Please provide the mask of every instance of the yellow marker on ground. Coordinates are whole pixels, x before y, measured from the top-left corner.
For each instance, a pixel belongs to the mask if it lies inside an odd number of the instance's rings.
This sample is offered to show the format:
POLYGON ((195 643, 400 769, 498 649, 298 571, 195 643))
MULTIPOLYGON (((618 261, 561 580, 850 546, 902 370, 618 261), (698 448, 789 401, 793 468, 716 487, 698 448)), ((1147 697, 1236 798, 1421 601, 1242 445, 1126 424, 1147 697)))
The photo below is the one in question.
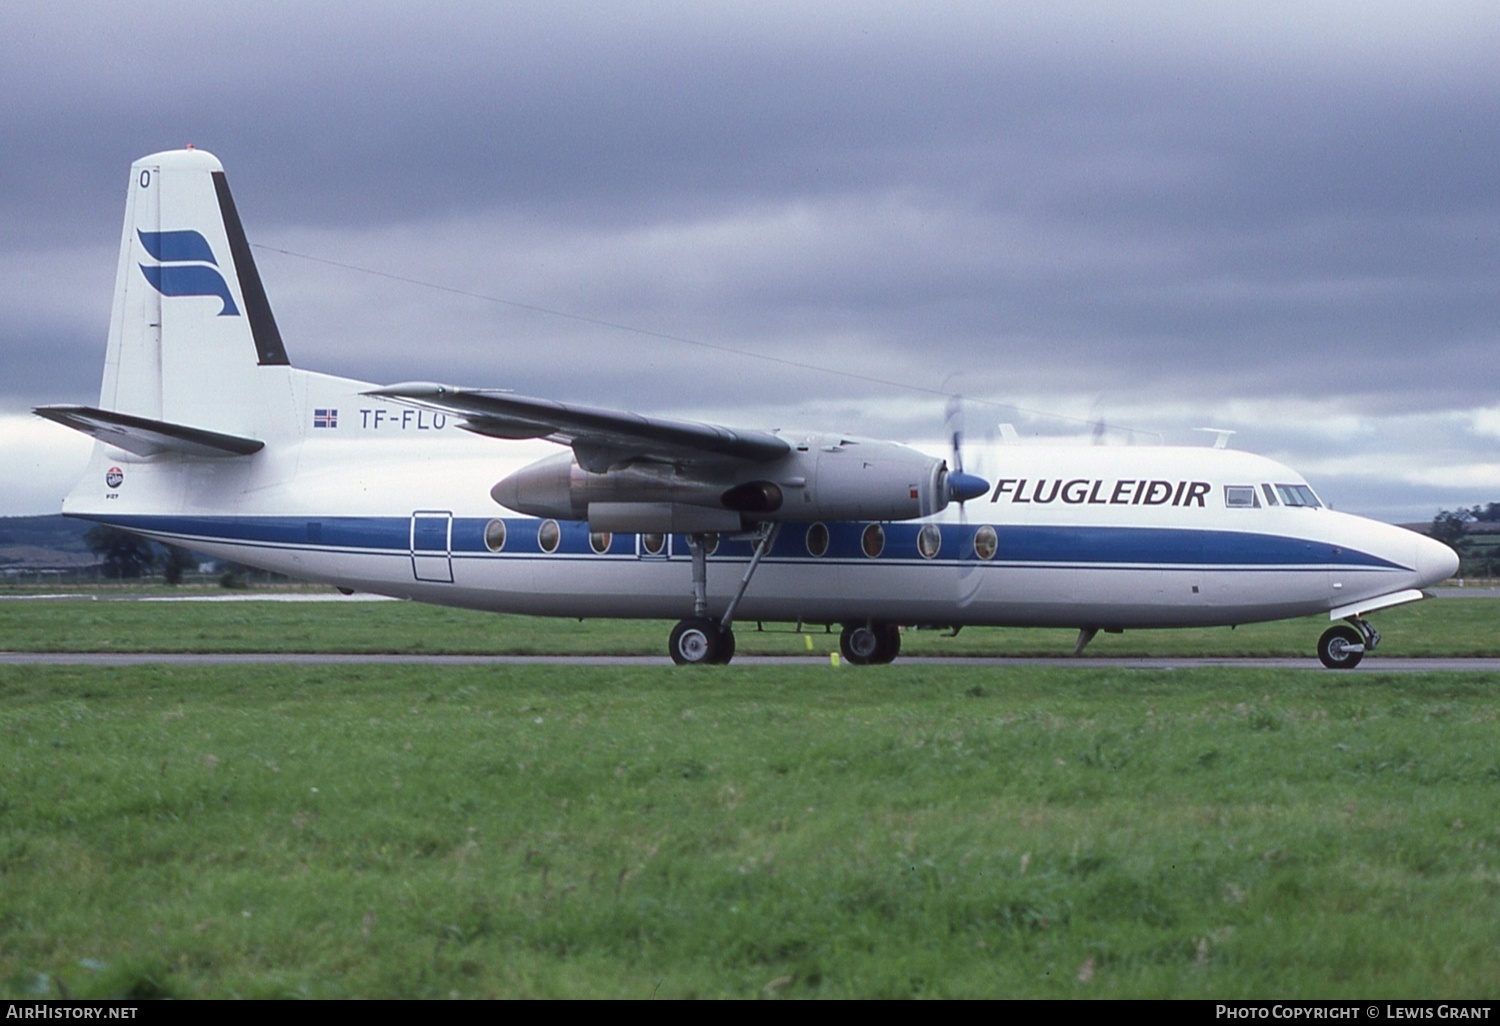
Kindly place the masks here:
POLYGON ((830 665, 834 668, 838 668, 840 665, 840 656, 838 652, 834 652, 829 655, 830 661, 830 665))

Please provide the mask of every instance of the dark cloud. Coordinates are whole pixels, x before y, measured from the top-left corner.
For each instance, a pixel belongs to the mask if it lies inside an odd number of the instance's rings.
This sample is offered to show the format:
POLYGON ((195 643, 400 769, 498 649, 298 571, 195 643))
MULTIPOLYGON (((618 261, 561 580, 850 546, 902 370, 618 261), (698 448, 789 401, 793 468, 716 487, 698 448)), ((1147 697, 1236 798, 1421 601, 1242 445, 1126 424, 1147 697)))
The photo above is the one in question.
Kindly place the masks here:
POLYGON ((1060 408, 1098 399, 1178 426, 1181 399, 1318 402, 1368 418, 1493 406, 1500 265, 1500 189, 1491 166, 1500 143, 1500 15, 1481 5, 1159 5, 854 5, 340 4, 226 7, 182 2, 153 5, 150 17, 125 4, 52 5, 10 13, 0 48, 0 144, 15 162, 0 196, 0 267, 48 266, 0 305, 6 407, 93 398, 128 162, 191 141, 223 158, 296 361, 371 379, 439 378, 653 408, 693 408, 756 424, 764 411, 858 410, 858 431, 907 430, 920 418, 889 409, 953 385, 1000 402, 1024 395, 1060 408), (366 268, 449 291, 311 262, 275 248, 366 268))

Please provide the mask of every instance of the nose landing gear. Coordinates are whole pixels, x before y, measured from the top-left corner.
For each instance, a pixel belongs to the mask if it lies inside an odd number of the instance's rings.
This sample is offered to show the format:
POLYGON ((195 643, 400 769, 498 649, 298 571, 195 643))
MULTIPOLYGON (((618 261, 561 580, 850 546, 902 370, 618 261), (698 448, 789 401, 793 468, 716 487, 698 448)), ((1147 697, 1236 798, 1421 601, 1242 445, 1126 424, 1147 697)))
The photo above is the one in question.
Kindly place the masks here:
POLYGON ((1366 652, 1374 650, 1379 643, 1380 635, 1367 621, 1357 617, 1350 617, 1347 622, 1352 626, 1336 625, 1326 630, 1318 642, 1318 656, 1323 665, 1330 669, 1352 669, 1360 663, 1366 652))

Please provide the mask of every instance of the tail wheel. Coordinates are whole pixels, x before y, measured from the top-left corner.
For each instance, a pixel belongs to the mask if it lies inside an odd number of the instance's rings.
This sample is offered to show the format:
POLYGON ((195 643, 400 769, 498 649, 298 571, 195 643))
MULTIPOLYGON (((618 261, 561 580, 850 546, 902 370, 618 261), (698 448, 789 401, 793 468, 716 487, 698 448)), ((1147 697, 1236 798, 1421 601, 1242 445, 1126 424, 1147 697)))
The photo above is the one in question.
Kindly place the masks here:
POLYGON ((1318 644, 1318 656, 1323 665, 1330 669, 1351 669, 1358 665, 1363 657, 1365 649, 1365 638, 1353 627, 1340 625, 1329 628, 1321 637, 1318 644))
POLYGON ((709 618, 690 618, 679 622, 672 630, 669 640, 669 654, 676 665, 707 665, 727 663, 734 653, 734 638, 731 631, 721 631, 717 623, 709 618))
POLYGON ((872 665, 889 663, 895 659, 900 650, 900 633, 896 625, 884 623, 850 623, 843 626, 840 637, 840 649, 844 659, 853 665, 872 665))

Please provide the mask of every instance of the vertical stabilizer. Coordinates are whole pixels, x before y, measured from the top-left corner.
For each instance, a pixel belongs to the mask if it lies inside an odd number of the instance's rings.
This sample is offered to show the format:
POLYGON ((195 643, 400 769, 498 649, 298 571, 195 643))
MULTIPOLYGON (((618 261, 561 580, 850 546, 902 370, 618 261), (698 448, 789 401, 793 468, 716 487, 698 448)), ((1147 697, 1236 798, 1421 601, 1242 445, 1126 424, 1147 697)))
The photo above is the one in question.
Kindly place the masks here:
POLYGON ((256 388, 243 387, 255 369, 287 365, 286 354, 218 158, 204 151, 185 149, 154 154, 136 161, 131 167, 100 406, 106 410, 178 423, 242 430, 253 417, 256 388))

